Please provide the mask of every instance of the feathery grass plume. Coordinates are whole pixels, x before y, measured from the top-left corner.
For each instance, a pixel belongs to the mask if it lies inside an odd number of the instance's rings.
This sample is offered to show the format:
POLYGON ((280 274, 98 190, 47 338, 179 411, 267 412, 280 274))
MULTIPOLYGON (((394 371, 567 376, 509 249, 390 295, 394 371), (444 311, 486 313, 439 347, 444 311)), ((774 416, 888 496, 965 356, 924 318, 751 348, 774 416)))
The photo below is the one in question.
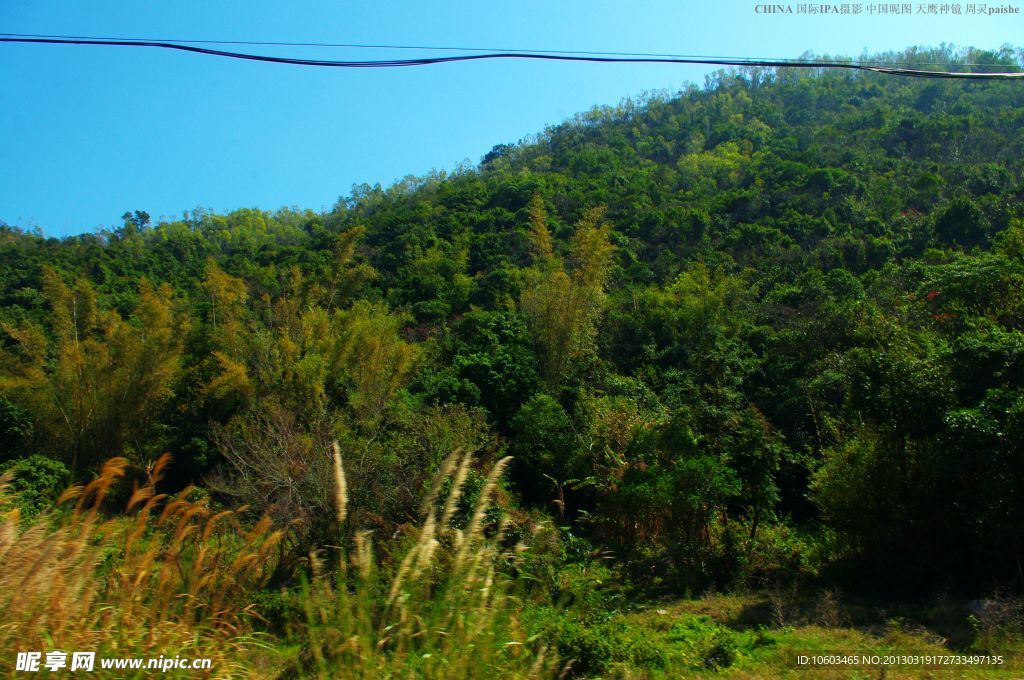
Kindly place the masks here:
POLYGON ((396 574, 392 580, 386 603, 387 605, 391 605, 396 599, 405 583, 405 579, 415 559, 419 553, 419 542, 413 549, 409 550, 401 562, 396 574))
POLYGON ((435 537, 437 527, 434 513, 430 513, 423 527, 421 534, 417 543, 416 557, 410 577, 414 581, 418 580, 424 570, 429 567, 435 551, 439 544, 435 537))
POLYGON ((498 481, 510 459, 502 459, 489 472, 466 531, 448 527, 471 467, 471 453, 456 450, 443 461, 422 502, 423 522, 390 570, 374 568, 367 531, 355 534, 353 563, 359 567, 351 572, 336 570, 337 584, 328 590, 326 578, 305 585, 301 603, 306 614, 304 627, 291 631, 291 638, 309 647, 289 672, 298 676, 371 678, 396 677, 436 678, 477 677, 529 678, 551 676, 556 660, 535 651, 535 640, 527 639, 518 618, 521 602, 512 595, 513 582, 503 569, 516 555, 501 548, 500 541, 508 525, 503 518, 497 536, 482 531, 498 481), (440 517, 435 506, 447 481, 451 480, 440 517), (445 536, 453 536, 455 547, 445 536))
POLYGON ((320 579, 323 573, 323 561, 320 557, 318 551, 314 550, 310 550, 308 554, 308 562, 313 580, 315 581, 320 579))
POLYGON ((124 475, 128 465, 128 459, 121 457, 113 457, 104 463, 97 478, 85 485, 78 497, 79 500, 75 511, 80 511, 85 508, 86 502, 92 498, 92 503, 88 509, 94 514, 98 511, 102 503, 113 484, 124 475))
MULTIPOLYGON (((95 650, 98 655, 155 657, 168 652, 210 658, 218 675, 250 677, 255 669, 277 665, 251 626, 251 597, 264 582, 274 564, 270 557, 280 533, 266 531, 244 534, 233 511, 212 514, 207 507, 187 499, 190 489, 171 498, 154 492, 156 483, 170 459, 163 455, 148 471, 148 480, 135 488, 129 501, 133 515, 101 515, 100 506, 129 468, 126 459, 108 460, 95 480, 64 492, 60 501, 76 503, 70 511, 59 512, 57 507, 36 517, 26 526, 19 527, 17 513, 10 514, 0 522, 0 657, 12 657, 20 650, 95 650), (245 570, 233 570, 231 564, 245 562, 245 570)), ((8 490, 0 488, 0 502, 8 490)))
POLYGON ((462 491, 469 472, 472 460, 472 452, 467 450, 464 454, 452 483, 450 492, 445 504, 441 521, 441 526, 447 526, 457 508, 458 501, 461 496, 462 491))
POLYGON ((462 452, 462 448, 455 448, 452 452, 447 455, 442 462, 438 472, 434 477, 430 490, 422 502, 419 513, 421 517, 425 517, 430 510, 440 493, 444 483, 451 475, 462 452))
POLYGON ((355 544, 355 554, 353 559, 360 577, 364 579, 369 579, 373 566, 371 531, 365 530, 356 533, 354 540, 355 544))
POLYGON ((545 658, 548 647, 546 645, 542 645, 536 655, 535 659, 528 672, 526 677, 533 678, 537 678, 542 676, 545 666, 545 658))
POLYGON ((337 441, 332 442, 333 454, 333 470, 335 482, 335 506, 337 515, 337 519, 339 526, 343 526, 347 515, 347 505, 348 501, 347 484, 342 462, 341 452, 337 441))
POLYGON ((491 504, 491 495, 497 486, 498 481, 512 458, 511 456, 506 456, 498 461, 492 468, 481 490, 472 516, 460 540, 455 558, 456 566, 460 565, 465 558, 469 547, 478 539, 483 528, 483 519, 491 504))

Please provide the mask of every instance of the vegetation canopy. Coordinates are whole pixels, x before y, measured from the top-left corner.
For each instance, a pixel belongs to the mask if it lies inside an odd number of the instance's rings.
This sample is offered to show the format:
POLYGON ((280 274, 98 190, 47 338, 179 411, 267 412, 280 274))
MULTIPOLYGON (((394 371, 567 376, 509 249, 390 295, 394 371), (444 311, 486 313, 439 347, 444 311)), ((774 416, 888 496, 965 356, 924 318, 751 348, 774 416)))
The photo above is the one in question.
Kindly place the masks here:
MULTIPOLYGON (((841 650, 1005 654, 1003 672, 1021 674, 1024 632, 1024 91, 1018 83, 895 78, 864 72, 747 68, 716 73, 703 85, 592 110, 516 144, 498 144, 479 165, 381 186, 356 186, 329 211, 195 210, 155 225, 144 211, 125 212, 123 227, 58 240, 0 224, 0 653, 73 648, 119 656, 191 654, 213 658, 212 674, 266 677, 577 677, 785 676, 798 652, 841 650)), ((1022 70, 1021 50, 920 49, 873 57, 941 68, 1022 70)))

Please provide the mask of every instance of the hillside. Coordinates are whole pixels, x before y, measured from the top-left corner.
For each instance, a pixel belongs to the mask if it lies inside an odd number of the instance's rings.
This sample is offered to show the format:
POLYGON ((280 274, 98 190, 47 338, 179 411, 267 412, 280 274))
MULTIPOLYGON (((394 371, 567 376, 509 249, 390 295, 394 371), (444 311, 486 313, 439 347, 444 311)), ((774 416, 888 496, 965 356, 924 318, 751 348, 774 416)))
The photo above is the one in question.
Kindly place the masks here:
MULTIPOLYGON (((905 608, 941 593, 957 602, 1003 593, 1009 617, 971 629, 956 606, 945 612, 953 646, 987 652, 1019 643, 1024 565, 1024 90, 1019 83, 896 78, 857 72, 748 69, 717 74, 705 84, 590 111, 518 143, 497 145, 476 167, 405 180, 389 188, 357 186, 330 211, 244 209, 222 215, 199 209, 155 225, 143 211, 126 212, 122 228, 58 240, 4 226, 0 233, 0 463, 15 471, 13 504, 30 516, 48 506, 66 483, 90 480, 110 456, 124 456, 126 481, 110 493, 121 507, 161 452, 174 456, 157 491, 199 487, 210 512, 247 506, 239 521, 247 527, 264 515, 285 532, 262 581, 268 631, 287 637, 288 597, 311 567, 309 551, 338 543, 330 443, 338 441, 347 473, 347 526, 374 530, 383 571, 400 570, 401 541, 424 516, 470 531, 481 522, 509 540, 530 546, 517 570, 532 574, 522 628, 536 633, 582 674, 605 672, 613 662, 663 669, 725 667, 762 643, 706 618, 663 634, 675 651, 600 648, 601 627, 639 603, 717 592, 770 595, 781 623, 779 593, 790 592, 795 613, 812 590, 905 608), (455 474, 453 450, 477 452, 454 483, 465 496, 436 518, 422 501, 436 473, 455 474), (500 483, 487 470, 506 455, 514 457, 500 483)), ((899 57, 922 63, 1024 65, 1020 51, 911 50, 899 57)), ((874 624, 866 604, 842 624, 874 624)), ((352 551, 360 534, 346 528, 341 543, 352 551)))

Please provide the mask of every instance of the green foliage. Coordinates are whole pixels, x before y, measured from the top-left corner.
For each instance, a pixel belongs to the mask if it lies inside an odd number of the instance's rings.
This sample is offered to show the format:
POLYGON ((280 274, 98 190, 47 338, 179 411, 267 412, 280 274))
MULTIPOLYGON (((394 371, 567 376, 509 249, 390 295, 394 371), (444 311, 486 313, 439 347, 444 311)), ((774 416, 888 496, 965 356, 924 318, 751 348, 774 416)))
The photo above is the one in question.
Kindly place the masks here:
POLYGON ((737 652, 737 636, 731 631, 716 624, 708 616, 696 616, 672 625, 667 636, 668 641, 681 649, 685 658, 689 659, 692 665, 703 666, 715 670, 729 667, 735 661, 737 652))
POLYGON ((969 247, 987 244, 991 238, 991 228, 985 216, 977 205, 969 199, 960 197, 951 202, 937 217, 935 227, 936 233, 941 243, 969 247))
POLYGON ((34 427, 34 421, 30 413, 5 398, 0 398, 0 453, 0 458, 18 458, 25 455, 25 446, 30 443, 34 427))
POLYGON ((528 400, 511 421, 510 426, 515 438, 515 445, 512 451, 523 464, 529 467, 531 476, 548 475, 559 481, 571 478, 574 467, 572 457, 575 447, 574 434, 569 416, 559 402, 545 393, 538 393, 528 400))
POLYGON ((443 402, 458 401, 472 406, 481 405, 506 422, 538 388, 540 381, 536 368, 536 359, 531 349, 527 328, 521 318, 509 312, 481 311, 469 311, 454 329, 458 339, 450 360, 439 370, 428 370, 421 382, 421 388, 430 400, 443 402))
MULTIPOLYGON (((704 85, 588 111, 519 144, 497 146, 479 167, 403 180, 390 188, 357 186, 330 211, 191 211, 178 220, 154 224, 143 210, 125 214, 123 227, 59 240, 0 225, 0 456, 19 460, 32 453, 67 461, 74 479, 88 480, 97 462, 116 453, 143 464, 168 449, 185 461, 168 485, 207 485, 219 502, 245 501, 294 527, 284 545, 287 579, 330 528, 323 442, 338 438, 360 463, 351 470, 353 514, 390 536, 419 516, 418 498, 448 447, 516 456, 502 502, 529 517, 548 515, 595 550, 609 549, 652 584, 691 590, 828 574, 842 562, 864 587, 947 586, 971 591, 1021 581, 1024 408, 1024 209, 1024 92, 1013 83, 890 78, 869 73, 750 69, 716 73, 704 85)), ((941 48, 878 57, 962 68, 988 62, 1019 70, 1019 53, 941 48)), ((552 588, 573 541, 555 543, 539 564, 552 588)), ((607 668, 632 653, 602 650, 594 639, 593 667, 607 668)), ((479 471, 465 471, 468 493, 483 482, 479 471)))
POLYGON ((664 652, 640 630, 624 628, 619 621, 611 620, 590 625, 566 616, 565 612, 550 608, 528 611, 531 620, 527 624, 557 649, 559 657, 570 663, 570 675, 574 677, 591 677, 603 675, 617 664, 625 664, 650 670, 664 667, 664 652))
POLYGON ((50 508, 59 495, 67 486, 71 476, 68 468, 59 461, 36 454, 0 464, 0 476, 9 476, 5 493, 10 494, 10 498, 4 498, 12 503, 13 507, 0 507, 0 510, 17 509, 24 520, 30 520, 46 509, 50 508))

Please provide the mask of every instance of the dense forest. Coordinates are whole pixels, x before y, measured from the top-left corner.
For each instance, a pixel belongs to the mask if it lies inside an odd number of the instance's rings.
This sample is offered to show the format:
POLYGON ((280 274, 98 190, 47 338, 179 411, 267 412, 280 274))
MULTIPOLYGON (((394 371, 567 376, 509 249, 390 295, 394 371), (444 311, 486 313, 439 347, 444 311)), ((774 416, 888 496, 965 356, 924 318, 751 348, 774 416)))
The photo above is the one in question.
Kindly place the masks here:
MULTIPOLYGON (((240 209, 225 215, 199 209, 157 224, 134 206, 121 227, 60 239, 0 226, 0 468, 8 471, 2 504, 23 537, 106 519, 161 559, 200 566, 212 531, 225 564, 240 558, 230 536, 273 531, 232 601, 259 614, 232 624, 305 647, 266 665, 300 675, 356 666, 309 603, 329 596, 358 609, 356 557, 395 581, 392 593, 368 587, 383 602, 367 620, 392 617, 401 581, 420 581, 422 599, 442 602, 474 536, 517 610, 496 622, 515 643, 459 671, 480 677, 568 671, 579 675, 710 672, 742 663, 745 630, 690 613, 647 636, 615 617, 713 593, 767 593, 779 625, 804 596, 853 602, 975 602, 974 628, 953 642, 986 653, 999 648, 978 624, 988 603, 1007 611, 998 644, 1019 644, 1024 553, 1024 89, 1019 82, 904 78, 847 71, 747 68, 714 74, 704 84, 594 109, 518 143, 496 145, 478 165, 381 186, 356 186, 329 211, 240 209), (232 525, 205 529, 191 553, 139 514, 229 517, 232 525), (339 582, 316 589, 323 564, 349 564, 339 582), (54 503, 73 482, 93 503, 54 503)), ((1023 52, 940 49, 877 56, 962 69, 1022 70, 1023 52)), ((91 566, 102 580, 129 573, 105 552, 91 566)), ((460 676, 425 664, 425 652, 404 661, 426 676, 460 676)), ((749 647, 772 645, 771 616, 749 647)), ((187 610, 177 622, 192 625, 202 615, 187 610)), ((857 619, 833 602, 835 618, 857 619)))

